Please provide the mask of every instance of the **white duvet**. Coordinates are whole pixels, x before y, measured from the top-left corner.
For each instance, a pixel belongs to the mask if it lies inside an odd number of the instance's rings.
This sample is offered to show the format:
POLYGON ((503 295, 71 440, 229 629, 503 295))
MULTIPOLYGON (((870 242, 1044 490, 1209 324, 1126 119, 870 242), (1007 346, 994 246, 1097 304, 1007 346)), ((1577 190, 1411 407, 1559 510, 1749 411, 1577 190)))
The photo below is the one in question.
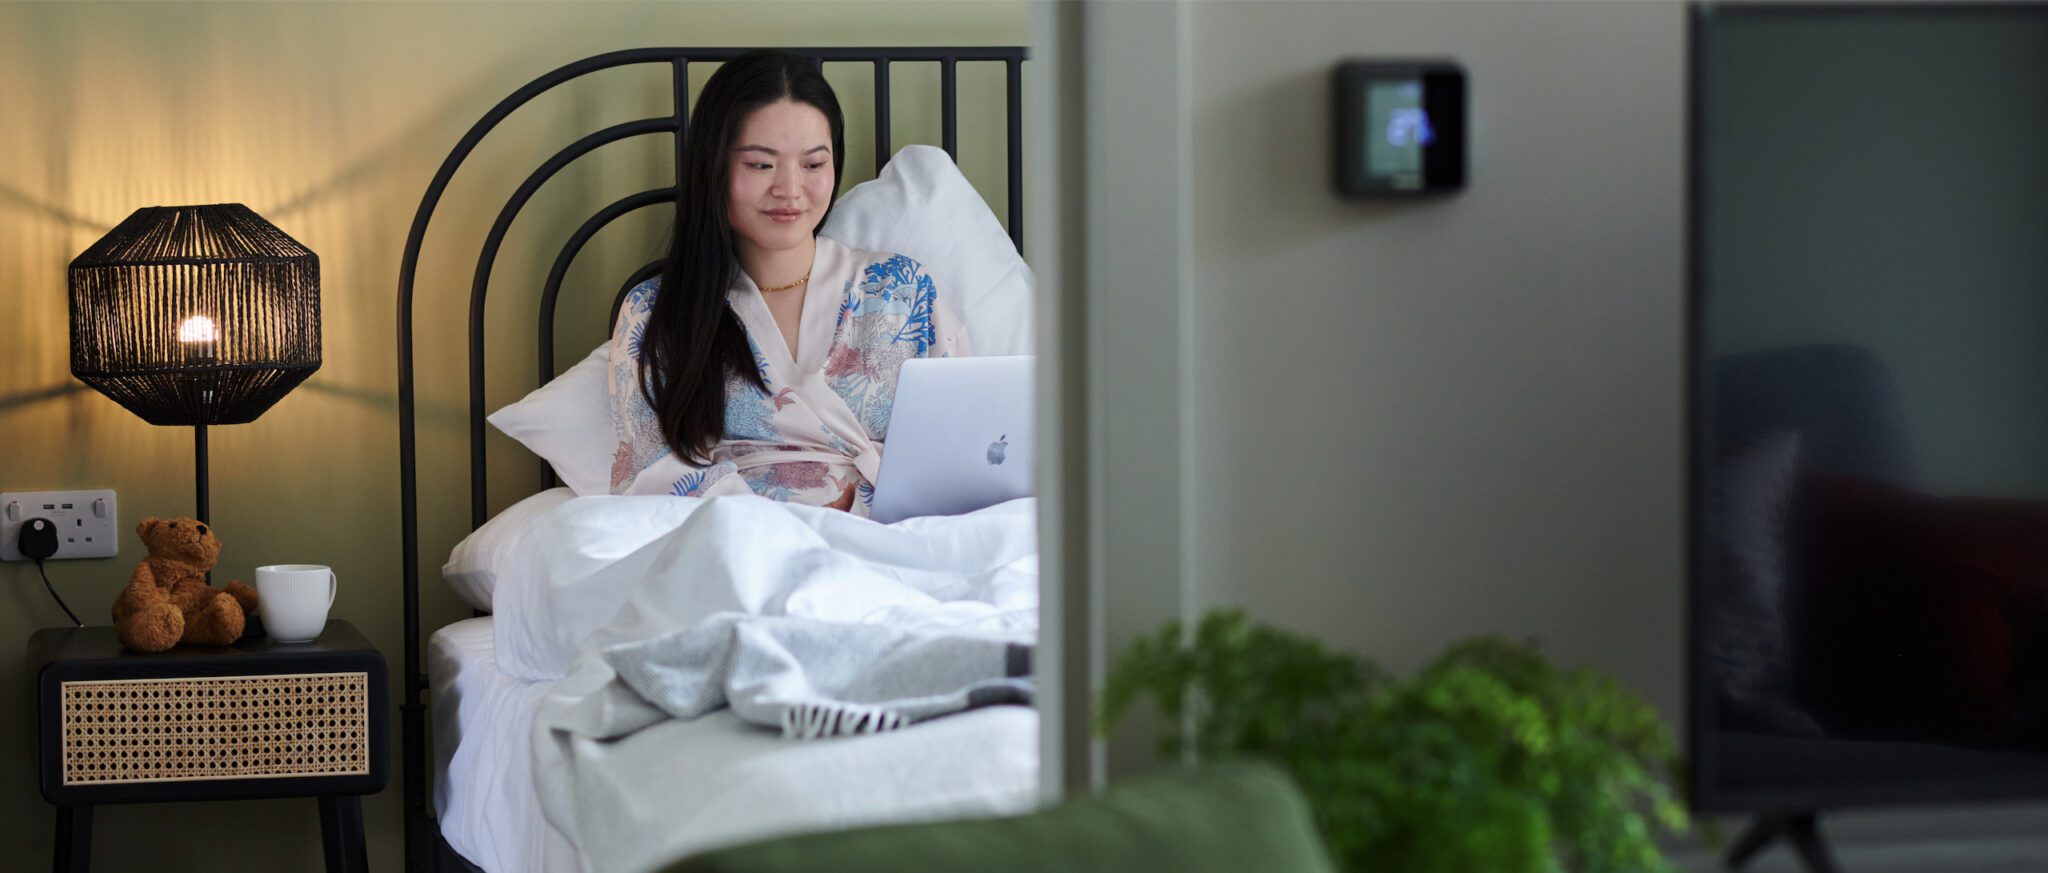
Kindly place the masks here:
POLYGON ((570 836, 588 870, 633 870, 684 853, 778 832, 901 820, 1023 811, 1035 797, 1035 713, 1010 706, 936 721, 889 735, 841 740, 816 751, 820 779, 780 797, 772 814, 761 811, 758 785, 749 786, 750 813, 717 804, 716 762, 683 762, 699 785, 645 784, 671 758, 692 754, 688 745, 669 747, 660 736, 688 736, 688 725, 660 726, 618 742, 593 741, 591 728, 608 711, 647 706, 616 680, 598 652, 605 646, 687 629, 716 613, 733 611, 980 633, 1031 642, 1037 625, 1036 501, 1023 499, 962 516, 922 518, 887 526, 832 510, 735 495, 707 500, 665 497, 595 497, 570 500, 541 516, 514 549, 521 573, 501 577, 493 594, 499 668, 524 679, 555 682, 535 719, 535 779, 548 819, 570 836), (620 838, 619 818, 662 822, 642 843, 620 838), (748 820, 744 833, 716 823, 748 820))

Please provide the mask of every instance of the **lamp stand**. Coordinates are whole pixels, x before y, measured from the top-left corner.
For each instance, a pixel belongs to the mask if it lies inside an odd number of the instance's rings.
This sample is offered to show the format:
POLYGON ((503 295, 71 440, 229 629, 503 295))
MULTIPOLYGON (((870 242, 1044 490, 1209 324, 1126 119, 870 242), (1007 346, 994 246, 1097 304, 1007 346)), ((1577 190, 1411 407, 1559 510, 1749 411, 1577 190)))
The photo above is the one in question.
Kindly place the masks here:
POLYGON ((196 518, 202 523, 210 524, 209 511, 209 486, 207 428, 203 423, 195 426, 195 446, 197 507, 196 518))
MULTIPOLYGON (((207 429, 205 424, 195 425, 195 452, 197 511, 195 516, 201 524, 210 525, 209 510, 210 497, 209 488, 207 429)), ((209 570, 204 577, 207 584, 211 585, 211 573, 209 570)))

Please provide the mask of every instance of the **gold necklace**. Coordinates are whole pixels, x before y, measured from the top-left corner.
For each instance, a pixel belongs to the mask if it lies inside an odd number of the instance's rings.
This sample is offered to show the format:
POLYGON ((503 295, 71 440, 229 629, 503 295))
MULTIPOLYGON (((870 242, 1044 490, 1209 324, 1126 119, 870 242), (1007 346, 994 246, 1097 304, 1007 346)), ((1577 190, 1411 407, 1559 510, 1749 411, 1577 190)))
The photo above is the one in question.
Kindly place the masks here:
POLYGON ((777 292, 791 289, 804 284, 809 280, 810 272, 807 270, 805 274, 797 280, 786 285, 771 287, 764 287, 760 288, 761 292, 768 293, 777 292))

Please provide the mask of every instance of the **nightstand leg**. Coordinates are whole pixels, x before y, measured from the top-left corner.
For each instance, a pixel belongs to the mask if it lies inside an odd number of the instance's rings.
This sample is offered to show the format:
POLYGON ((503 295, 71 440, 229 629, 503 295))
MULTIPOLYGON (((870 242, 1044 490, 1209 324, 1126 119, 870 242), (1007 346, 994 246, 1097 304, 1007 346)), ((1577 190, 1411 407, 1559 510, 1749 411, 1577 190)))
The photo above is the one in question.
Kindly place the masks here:
POLYGON ((323 796, 319 798, 324 852, 327 873, 368 873, 360 798, 353 795, 339 796, 323 796))
POLYGON ((53 869, 58 873, 88 873, 90 865, 90 848, 92 813, 92 806, 58 806, 55 860, 53 869))

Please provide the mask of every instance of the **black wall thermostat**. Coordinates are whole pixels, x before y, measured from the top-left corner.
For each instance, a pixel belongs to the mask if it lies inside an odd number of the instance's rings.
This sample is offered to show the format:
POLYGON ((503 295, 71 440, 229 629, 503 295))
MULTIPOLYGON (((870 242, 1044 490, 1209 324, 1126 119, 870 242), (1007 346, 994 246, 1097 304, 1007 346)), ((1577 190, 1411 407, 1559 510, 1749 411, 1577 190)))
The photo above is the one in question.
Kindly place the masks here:
POLYGON ((1335 181, 1339 193, 1354 197, 1401 196, 1448 192, 1462 188, 1466 179, 1466 82, 1463 68, 1451 61, 1360 61, 1340 63, 1334 74, 1335 181))

